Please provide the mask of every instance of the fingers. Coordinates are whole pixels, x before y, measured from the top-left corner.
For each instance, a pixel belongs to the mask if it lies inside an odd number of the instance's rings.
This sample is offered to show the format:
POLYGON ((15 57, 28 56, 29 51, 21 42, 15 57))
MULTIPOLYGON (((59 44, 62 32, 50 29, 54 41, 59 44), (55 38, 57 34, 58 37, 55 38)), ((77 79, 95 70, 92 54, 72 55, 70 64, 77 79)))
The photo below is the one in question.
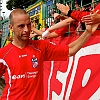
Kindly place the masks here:
POLYGON ((82 19, 83 20, 87 19, 86 20, 90 19, 92 15, 96 15, 99 11, 98 9, 96 12, 93 10, 91 10, 90 15, 83 16, 82 19))
POLYGON ((57 3, 56 5, 58 9, 59 10, 64 14, 66 15, 70 9, 68 5, 64 5, 64 4, 57 3))
POLYGON ((90 11, 90 15, 95 14, 97 14, 99 11, 99 9, 95 11, 93 10, 90 11))
POLYGON ((88 16, 86 16, 82 18, 82 22, 85 22, 88 26, 88 24, 92 24, 92 21, 90 15, 88 16))
POLYGON ((90 20, 91 18, 91 14, 89 15, 83 16, 81 20, 84 22, 87 20, 90 20))
POLYGON ((66 2, 66 7, 69 7, 67 3, 66 2))
POLYGON ((59 10, 62 10, 62 7, 63 5, 59 3, 56 4, 56 5, 59 10))
POLYGON ((90 21, 89 23, 89 21, 84 23, 87 25, 92 25, 94 23, 90 21))
POLYGON ((61 4, 59 3, 56 4, 57 8, 59 8, 61 4))
POLYGON ((97 15, 99 11, 98 9, 97 11, 91 10, 90 14, 85 16, 83 16, 81 20, 83 21, 81 22, 85 22, 88 26, 88 24, 94 24, 98 22, 97 19, 97 15))
POLYGON ((89 20, 91 16, 92 15, 85 15, 87 16, 83 16, 82 19, 83 20, 89 20))
POLYGON ((99 8, 96 12, 97 14, 99 12, 99 8))

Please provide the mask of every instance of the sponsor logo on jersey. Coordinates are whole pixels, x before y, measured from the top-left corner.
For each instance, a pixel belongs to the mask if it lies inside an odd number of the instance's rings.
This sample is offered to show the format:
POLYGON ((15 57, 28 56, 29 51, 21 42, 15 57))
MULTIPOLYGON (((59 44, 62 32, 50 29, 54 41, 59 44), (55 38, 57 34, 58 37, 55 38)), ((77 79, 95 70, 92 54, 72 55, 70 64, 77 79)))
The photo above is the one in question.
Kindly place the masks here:
POLYGON ((20 79, 31 78, 35 78, 37 76, 38 72, 38 71, 34 72, 25 72, 24 74, 12 75, 12 79, 16 80, 14 79, 20 79))

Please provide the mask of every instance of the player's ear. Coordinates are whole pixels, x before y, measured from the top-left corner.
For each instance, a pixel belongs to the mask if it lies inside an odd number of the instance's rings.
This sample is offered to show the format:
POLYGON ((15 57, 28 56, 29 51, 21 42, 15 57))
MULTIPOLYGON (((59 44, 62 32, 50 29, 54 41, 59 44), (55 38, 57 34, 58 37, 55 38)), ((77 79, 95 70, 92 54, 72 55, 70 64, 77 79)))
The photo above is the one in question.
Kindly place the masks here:
POLYGON ((13 27, 10 23, 8 27, 9 27, 9 31, 10 29, 13 33, 13 27))

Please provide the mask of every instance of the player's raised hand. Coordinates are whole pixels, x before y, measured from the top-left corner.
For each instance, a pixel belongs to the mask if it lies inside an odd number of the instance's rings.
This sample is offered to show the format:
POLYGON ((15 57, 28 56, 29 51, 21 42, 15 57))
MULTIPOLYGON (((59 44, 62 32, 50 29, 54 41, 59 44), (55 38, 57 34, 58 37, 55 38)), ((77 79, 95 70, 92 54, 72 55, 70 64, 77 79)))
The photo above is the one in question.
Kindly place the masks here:
POLYGON ((95 24, 100 23, 100 14, 98 14, 99 10, 96 11, 96 12, 92 10, 90 14, 83 17, 82 20, 84 22, 88 25, 91 24, 95 24))

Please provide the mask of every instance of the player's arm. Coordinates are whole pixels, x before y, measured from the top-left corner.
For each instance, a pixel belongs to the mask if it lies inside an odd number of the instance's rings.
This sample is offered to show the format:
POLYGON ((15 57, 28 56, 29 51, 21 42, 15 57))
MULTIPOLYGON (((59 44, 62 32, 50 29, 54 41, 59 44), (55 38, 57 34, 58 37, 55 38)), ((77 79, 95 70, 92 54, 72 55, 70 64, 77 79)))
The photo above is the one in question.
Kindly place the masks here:
POLYGON ((94 33, 98 26, 98 24, 93 24, 95 25, 86 25, 86 29, 83 33, 78 39, 73 42, 69 44, 69 56, 73 56, 78 50, 80 50, 83 45, 87 42, 90 37, 92 33, 94 33))

